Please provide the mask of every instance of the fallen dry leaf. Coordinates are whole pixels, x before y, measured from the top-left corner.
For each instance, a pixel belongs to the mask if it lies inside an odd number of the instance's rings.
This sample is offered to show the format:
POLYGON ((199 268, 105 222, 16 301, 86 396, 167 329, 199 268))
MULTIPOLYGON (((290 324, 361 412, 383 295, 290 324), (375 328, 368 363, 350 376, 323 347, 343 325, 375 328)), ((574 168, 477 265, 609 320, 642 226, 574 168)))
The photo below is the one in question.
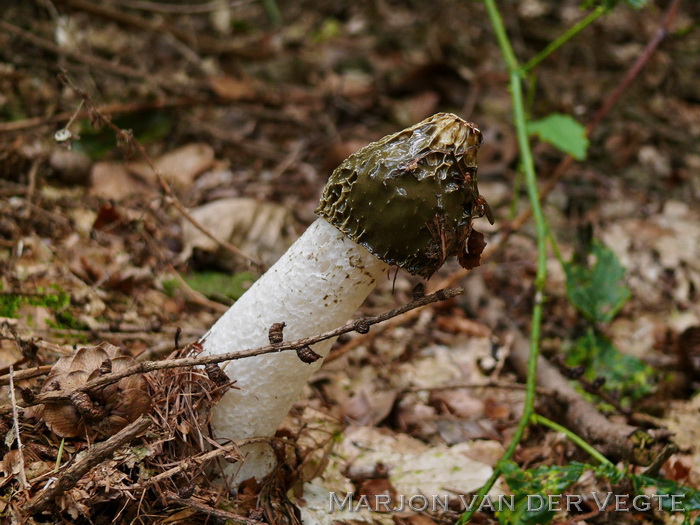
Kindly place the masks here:
MULTIPOLYGON (((179 190, 184 190, 190 187, 198 175, 202 173, 213 165, 215 156, 213 148, 207 143, 191 143, 166 153, 154 160, 154 165, 168 182, 175 185, 179 190)), ((146 180, 154 187, 158 187, 158 181, 155 173, 148 163, 141 161, 128 164, 128 170, 146 180)))
MULTIPOLYGON (((268 266, 275 262, 286 250, 296 238, 294 217, 288 209, 278 204, 246 198, 228 198, 211 202, 190 211, 193 217, 216 237, 227 240, 245 252, 260 259, 268 266)), ((189 258, 195 249, 210 253, 215 257, 219 265, 232 271, 248 270, 246 263, 238 258, 232 258, 229 251, 219 245, 188 222, 183 222, 185 245, 181 258, 189 258)))
POLYGON ((93 165, 90 175, 90 193, 101 198, 117 201, 121 200, 131 195, 138 194, 144 195, 155 194, 155 190, 151 187, 135 177, 131 176, 126 166, 120 162, 110 162, 99 162, 93 165))
POLYGON ((359 387, 354 391, 354 395, 346 401, 342 403, 346 418, 359 425, 376 425, 385 419, 392 410, 397 394, 395 390, 378 390, 371 385, 366 384, 359 387))
POLYGON ((431 494, 466 494, 476 490, 488 479, 492 472, 492 468, 484 463, 467 457, 466 453, 470 448, 471 444, 463 443, 450 447, 442 445, 431 447, 415 439, 403 434, 395 434, 372 427, 349 427, 342 440, 333 451, 349 464, 358 464, 373 465, 379 462, 387 466, 389 478, 398 495, 431 494))

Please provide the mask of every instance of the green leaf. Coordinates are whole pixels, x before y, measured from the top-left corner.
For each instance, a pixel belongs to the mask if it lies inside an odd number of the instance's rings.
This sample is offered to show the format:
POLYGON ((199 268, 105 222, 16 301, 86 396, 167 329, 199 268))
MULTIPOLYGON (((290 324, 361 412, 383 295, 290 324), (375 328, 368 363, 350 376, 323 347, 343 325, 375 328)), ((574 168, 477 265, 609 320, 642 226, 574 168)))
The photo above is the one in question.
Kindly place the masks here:
POLYGON ((563 264, 566 276, 566 289, 569 300, 585 317, 594 322, 610 322, 630 297, 630 290, 624 283, 625 271, 613 251, 598 242, 592 242, 592 254, 595 258, 595 263, 591 269, 584 264, 573 261, 563 264))
POLYGON ((619 469, 614 465, 608 463, 604 463, 596 466, 587 465, 594 473, 596 477, 606 479, 615 484, 620 483, 625 477, 625 472, 619 469))
MULTIPOLYGON (((502 509, 497 512, 497 516, 501 525, 544 525, 550 522, 556 513, 551 507, 548 497, 560 495, 565 490, 579 479, 582 473, 591 466, 581 463, 573 462, 566 466, 542 466, 524 471, 511 461, 505 461, 500 465, 506 481, 514 494, 516 503, 514 510, 502 509)), ((557 506, 564 508, 559 501, 557 506)))
POLYGON ((623 354, 613 345, 611 341, 595 331, 592 327, 588 332, 577 341, 574 347, 569 353, 566 360, 567 366, 577 366, 581 365, 585 366, 584 377, 589 381, 593 381, 598 378, 606 379, 603 389, 617 394, 621 403, 627 405, 632 401, 640 399, 651 393, 654 389, 655 377, 654 370, 638 358, 623 354))
POLYGON ((560 150, 571 155, 577 160, 581 160, 585 159, 589 143, 584 126, 583 126, 571 116, 557 113, 553 113, 540 120, 529 122, 528 129, 530 134, 539 136, 541 140, 548 142, 560 150))
MULTIPOLYGON (((524 471, 516 464, 510 460, 499 463, 505 479, 513 492, 515 503, 513 510, 501 507, 497 514, 500 525, 547 525, 555 515, 556 511, 550 509, 549 497, 555 497, 561 494, 578 480, 585 471, 590 470, 599 479, 605 479, 614 484, 619 484, 626 478, 632 481, 635 493, 640 496, 651 494, 658 496, 644 501, 637 501, 634 505, 643 505, 649 502, 652 508, 657 509, 660 503, 664 512, 682 512, 686 515, 682 525, 698 525, 698 521, 691 522, 690 513, 700 510, 700 491, 670 480, 643 475, 637 475, 621 470, 610 464, 596 465, 574 462, 566 466, 544 466, 524 471), (674 502, 670 496, 675 496, 675 509, 674 502)), ((566 499, 552 499, 551 504, 566 510, 566 499)))
POLYGON ((683 525, 694 523, 697 525, 700 521, 700 517, 691 522, 691 512, 700 510, 700 491, 671 480, 642 475, 634 475, 632 478, 636 493, 640 495, 650 492, 660 497, 653 499, 652 504, 653 508, 658 508, 660 503, 661 508, 666 512, 683 512, 685 516, 683 525))
POLYGON ((185 282, 193 289, 205 295, 217 299, 225 298, 236 300, 241 297, 255 280, 255 275, 250 272, 243 272, 233 275, 227 273, 217 272, 198 272, 184 277, 185 282))

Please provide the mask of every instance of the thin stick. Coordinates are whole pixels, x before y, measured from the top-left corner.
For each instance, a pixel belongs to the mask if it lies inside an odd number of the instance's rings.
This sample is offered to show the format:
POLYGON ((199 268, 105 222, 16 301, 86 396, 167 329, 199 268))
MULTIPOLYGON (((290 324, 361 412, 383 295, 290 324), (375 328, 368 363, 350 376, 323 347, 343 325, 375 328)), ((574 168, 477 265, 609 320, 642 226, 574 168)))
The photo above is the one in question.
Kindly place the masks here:
POLYGON ((66 129, 70 127, 77 117, 81 110, 84 104, 84 100, 81 100, 81 101, 78 107, 68 122, 64 127, 63 129, 66 129))
MULTIPOLYGON (((466 389, 476 389, 485 388, 511 390, 526 390, 526 385, 520 383, 516 383, 503 381, 490 380, 482 383, 475 382, 461 383, 454 383, 432 387, 407 387, 401 390, 400 393, 427 392, 433 392, 445 390, 466 389)), ((537 387, 536 392, 541 395, 552 395, 551 389, 537 387)))
POLYGON ((116 451, 145 431, 153 423, 150 419, 142 416, 114 435, 107 440, 96 444, 90 448, 84 457, 73 465, 64 470, 53 485, 33 498, 25 507, 27 516, 43 511, 58 497, 76 485, 84 475, 97 465, 108 458, 116 451))
POLYGON ((587 127, 589 134, 620 99, 622 95, 628 88, 637 76, 661 43, 665 38, 672 22, 676 16, 680 6, 680 0, 674 0, 667 9, 663 19, 662 23, 654 37, 648 44, 644 51, 630 68, 622 81, 611 95, 597 112, 592 120, 587 127))
MULTIPOLYGON (((26 407, 46 403, 63 403, 69 401, 69 395, 73 392, 85 392, 111 384, 131 375, 151 372, 156 370, 200 366, 210 363, 218 363, 247 358, 260 355, 299 349, 358 329, 362 331, 370 326, 387 320, 414 309, 439 301, 443 301, 457 296, 465 292, 462 288, 453 288, 439 291, 415 300, 402 306, 376 316, 369 317, 349 323, 341 327, 318 335, 289 342, 278 343, 256 348, 230 352, 222 354, 192 357, 161 361, 146 361, 132 366, 123 371, 103 375, 84 384, 71 391, 63 391, 47 392, 37 395, 32 401, 20 401, 20 406, 26 407)), ((7 411, 8 406, 0 406, 0 414, 7 411)))
POLYGON ((14 372, 12 364, 10 367, 10 393, 12 409, 13 421, 18 452, 18 463, 19 471, 18 475, 21 489, 26 490, 29 486, 26 475, 25 467, 19 422, 18 407, 14 387, 14 382, 13 378, 14 372))
POLYGON ((61 465, 62 456, 64 451, 65 443, 65 437, 63 437, 59 446, 59 448, 58 452, 54 469, 54 474, 58 473, 59 470, 61 465))
POLYGON ((265 525, 263 522, 249 518, 244 517, 230 512, 214 508, 191 498, 182 498, 173 492, 169 491, 165 494, 168 501, 173 502, 198 511, 227 521, 231 521, 237 524, 244 525, 265 525))
POLYGON ((0 386, 11 384, 13 377, 15 381, 19 381, 45 375, 49 373, 53 366, 51 365, 45 365, 39 366, 30 369, 22 370, 12 373, 13 372, 0 376, 0 386))
POLYGON ((260 437, 256 438, 250 438, 236 441, 197 456, 188 458, 188 462, 184 461, 173 467, 150 478, 143 483, 137 486, 132 488, 132 490, 144 490, 152 485, 164 480, 189 469, 189 463, 192 462, 198 463, 199 465, 223 455, 235 452, 243 445, 255 443, 270 443, 272 438, 268 437, 260 437))
MULTIPOLYGON (((540 355, 539 360, 537 383, 554 392, 551 399, 558 417, 566 427, 580 436, 604 455, 614 461, 630 462, 637 465, 648 465, 659 447, 657 440, 651 435, 639 428, 622 421, 612 421, 602 414, 594 404, 588 401, 570 384, 570 380, 564 377, 557 368, 540 355)), ((509 357, 509 362, 520 378, 526 378, 528 371, 528 340, 517 328, 513 328, 512 333, 514 340, 509 357)))

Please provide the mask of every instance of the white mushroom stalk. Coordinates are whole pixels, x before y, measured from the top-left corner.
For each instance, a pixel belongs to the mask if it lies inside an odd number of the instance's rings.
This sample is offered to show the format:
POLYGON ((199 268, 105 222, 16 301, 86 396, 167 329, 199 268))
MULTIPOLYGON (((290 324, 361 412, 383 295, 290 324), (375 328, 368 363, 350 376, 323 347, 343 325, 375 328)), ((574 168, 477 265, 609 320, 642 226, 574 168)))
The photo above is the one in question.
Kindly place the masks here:
MULTIPOLYGON (((212 354, 267 345, 269 329, 274 323, 285 322, 284 339, 289 341, 311 336, 333 329, 346 323, 376 285, 389 266, 349 239, 323 219, 317 219, 290 248, 217 322, 205 336, 204 353, 212 354)), ((222 367, 235 383, 235 388, 226 393, 213 411, 212 424, 216 436, 235 440, 258 436, 271 436, 288 412, 312 373, 320 367, 322 359, 310 364, 302 362, 295 352, 280 352, 234 361, 222 367)), ((242 481, 250 477, 262 478, 274 465, 274 456, 268 444, 257 444, 244 447, 245 461, 231 466, 237 480, 242 481)), ((325 358, 334 340, 327 340, 313 345, 313 350, 325 358)))
MULTIPOLYGON (((317 212, 320 216, 297 241, 215 324, 203 338, 204 354, 218 354, 269 345, 270 327, 276 323, 285 323, 284 340, 289 341, 313 336, 345 324, 392 265, 397 265, 414 274, 429 277, 452 255, 457 255, 463 266, 470 267, 477 264, 482 243, 480 235, 471 228, 472 217, 484 215, 487 208, 476 187, 476 152, 481 141, 481 134, 475 126, 451 114, 437 114, 421 123, 369 145, 348 158, 335 170, 326 187, 317 212)), ((322 358, 307 364, 294 352, 282 352, 233 361, 222 367, 235 385, 214 408, 211 425, 217 438, 235 440, 272 435, 299 396, 310 375, 321 366, 322 358)), ((245 460, 232 465, 226 474, 232 474, 234 484, 253 477, 259 480, 270 473, 275 463, 274 454, 267 443, 243 446, 245 460)), ((335 340, 326 340, 312 346, 312 350, 324 358, 335 340)))

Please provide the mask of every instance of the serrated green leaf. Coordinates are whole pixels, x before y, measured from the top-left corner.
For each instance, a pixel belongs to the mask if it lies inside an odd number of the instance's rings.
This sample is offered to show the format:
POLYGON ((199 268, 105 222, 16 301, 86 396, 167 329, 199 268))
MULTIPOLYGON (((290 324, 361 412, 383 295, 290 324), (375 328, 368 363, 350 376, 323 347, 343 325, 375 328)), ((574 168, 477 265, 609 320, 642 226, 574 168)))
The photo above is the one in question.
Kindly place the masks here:
POLYGON ((539 136, 541 140, 548 142, 560 150, 571 155, 578 160, 585 159, 589 143, 584 126, 583 126, 571 116, 557 113, 553 113, 540 120, 529 122, 528 129, 530 134, 539 136))
POLYGON ((645 397, 653 391, 655 381, 654 370, 638 358, 623 354, 610 341, 590 327, 586 334, 577 340, 576 344, 567 356, 566 364, 570 366, 584 365, 585 369, 584 376, 588 381, 593 381, 598 378, 605 378, 605 383, 602 388, 607 391, 614 392, 620 396, 620 403, 627 405, 632 401, 645 397))
POLYGON ((613 251, 598 242, 592 242, 592 255, 596 258, 592 269, 573 261, 563 264, 566 276, 566 289, 569 300, 585 317, 594 322, 610 322, 630 297, 630 290, 624 283, 625 270, 621 265, 613 251))

